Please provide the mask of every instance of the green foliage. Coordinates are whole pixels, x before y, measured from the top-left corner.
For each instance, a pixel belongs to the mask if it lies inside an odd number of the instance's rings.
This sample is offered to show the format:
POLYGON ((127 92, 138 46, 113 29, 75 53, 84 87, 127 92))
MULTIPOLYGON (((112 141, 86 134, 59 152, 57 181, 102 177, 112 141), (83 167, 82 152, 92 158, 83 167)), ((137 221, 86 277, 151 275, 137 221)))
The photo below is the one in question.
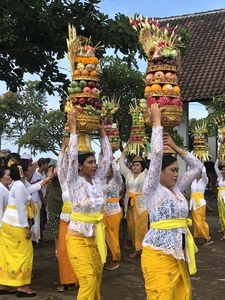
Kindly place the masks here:
POLYGON ((17 142, 19 146, 23 146, 25 148, 29 148, 32 154, 35 155, 37 151, 42 152, 53 152, 57 156, 60 151, 62 139, 62 133, 64 129, 64 113, 59 110, 54 110, 45 114, 34 124, 30 128, 28 132, 19 138, 17 142))
POLYGON ((123 142, 127 142, 129 138, 130 132, 130 128, 132 124, 132 118, 129 112, 129 107, 134 99, 139 99, 143 97, 144 89, 144 75, 135 67, 136 61, 133 55, 121 59, 117 56, 108 56, 101 60, 101 70, 99 78, 100 87, 102 96, 106 96, 112 99, 115 95, 121 98, 120 102, 120 106, 119 110, 115 114, 115 119, 119 125, 120 137, 123 142))

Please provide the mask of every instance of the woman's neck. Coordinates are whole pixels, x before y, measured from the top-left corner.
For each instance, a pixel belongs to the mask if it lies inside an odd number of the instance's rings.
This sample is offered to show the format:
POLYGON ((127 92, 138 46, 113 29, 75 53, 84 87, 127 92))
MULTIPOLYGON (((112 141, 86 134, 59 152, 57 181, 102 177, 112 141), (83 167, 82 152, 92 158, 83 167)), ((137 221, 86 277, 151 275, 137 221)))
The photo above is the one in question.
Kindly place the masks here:
POLYGON ((92 177, 87 175, 85 175, 81 173, 81 174, 78 175, 84 178, 84 179, 92 185, 92 177))

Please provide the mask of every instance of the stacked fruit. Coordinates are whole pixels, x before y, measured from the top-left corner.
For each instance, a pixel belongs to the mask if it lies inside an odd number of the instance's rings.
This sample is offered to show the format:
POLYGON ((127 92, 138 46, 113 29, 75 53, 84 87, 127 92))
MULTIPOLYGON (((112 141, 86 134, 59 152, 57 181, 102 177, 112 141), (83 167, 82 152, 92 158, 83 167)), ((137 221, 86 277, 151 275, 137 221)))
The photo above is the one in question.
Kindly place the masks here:
POLYGON ((116 99, 115 95, 112 99, 106 97, 102 99, 102 115, 104 119, 105 127, 104 125, 106 135, 107 135, 113 151, 119 150, 120 146, 120 137, 118 128, 118 124, 116 123, 114 119, 116 111, 118 110, 119 106, 120 99, 116 99))
MULTIPOLYGON (((146 101, 146 108, 151 106, 151 104, 158 103, 167 108, 162 114, 162 127, 172 128, 180 124, 182 116, 182 109, 183 103, 181 99, 180 89, 177 78, 177 69, 179 65, 180 54, 180 49, 184 47, 183 42, 178 33, 177 26, 171 30, 168 23, 165 27, 161 28, 159 22, 153 19, 145 18, 141 16, 138 18, 130 19, 130 24, 138 33, 140 42, 148 58, 148 65, 146 69, 145 89, 144 94, 146 101)), ((146 124, 150 126, 152 125, 152 121, 145 108, 144 112, 146 117, 145 120, 146 124)))
POLYGON ((193 154, 202 161, 208 161, 210 160, 210 156, 208 153, 209 148, 206 143, 206 140, 205 135, 207 132, 207 123, 205 120, 201 119, 199 120, 198 120, 193 132, 194 142, 193 154))
POLYGON ((130 133, 130 137, 126 148, 125 149, 125 153, 132 156, 134 155, 138 155, 142 156, 142 152, 146 152, 146 144, 147 138, 145 135, 145 121, 141 106, 140 108, 135 101, 135 106, 131 105, 130 108, 130 112, 129 112, 132 116, 132 125, 130 133))

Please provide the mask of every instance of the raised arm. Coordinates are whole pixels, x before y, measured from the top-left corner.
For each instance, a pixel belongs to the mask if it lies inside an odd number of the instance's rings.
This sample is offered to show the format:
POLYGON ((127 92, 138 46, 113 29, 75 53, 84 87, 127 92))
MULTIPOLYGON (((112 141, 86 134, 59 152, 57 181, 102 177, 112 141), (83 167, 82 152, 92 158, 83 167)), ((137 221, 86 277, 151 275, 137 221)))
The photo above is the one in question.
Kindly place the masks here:
POLYGON ((217 181, 219 181, 221 177, 222 177, 221 172, 219 168, 219 160, 217 159, 214 165, 214 169, 216 173, 218 178, 217 181))
POLYGON ((122 173, 122 174, 125 178, 126 179, 128 175, 132 173, 132 172, 127 166, 125 162, 125 156, 124 152, 123 152, 120 157, 119 161, 120 169, 122 173))
POLYGON ((108 138, 105 133, 104 128, 104 124, 102 120, 100 122, 100 127, 99 132, 101 140, 102 156, 102 157, 98 166, 98 168, 96 172, 96 176, 99 177, 100 180, 104 180, 109 168, 111 160, 112 155, 112 151, 111 146, 109 142, 108 138))
MULTIPOLYGON (((143 188, 143 192, 148 195, 152 194, 158 186, 159 185, 161 169, 163 153, 163 127, 161 127, 161 112, 164 108, 160 108, 158 104, 153 104, 149 110, 150 115, 153 119, 153 124, 151 142, 152 151, 151 154, 151 161, 146 179, 145 180, 143 188)), ((146 201, 147 200, 151 199, 151 197, 146 197, 146 201)))
POLYGON ((121 174, 120 175, 120 170, 119 166, 116 162, 114 158, 113 158, 111 162, 112 166, 113 173, 114 175, 114 179, 116 183, 118 186, 118 188, 122 188, 122 184, 123 182, 121 174))
POLYGON ((66 185, 66 176, 68 169, 68 154, 69 153, 65 152, 65 148, 66 148, 64 140, 63 140, 61 152, 60 153, 57 160, 57 173, 58 177, 61 187, 62 188, 65 183, 66 185))
POLYGON ((203 166, 202 171, 202 179, 205 184, 206 186, 208 182, 208 178, 205 166, 203 166))
POLYGON ((66 180, 68 185, 70 185, 76 181, 78 177, 78 137, 76 133, 76 122, 75 113, 68 113, 68 121, 70 128, 70 137, 68 154, 69 156, 68 170, 66 180))

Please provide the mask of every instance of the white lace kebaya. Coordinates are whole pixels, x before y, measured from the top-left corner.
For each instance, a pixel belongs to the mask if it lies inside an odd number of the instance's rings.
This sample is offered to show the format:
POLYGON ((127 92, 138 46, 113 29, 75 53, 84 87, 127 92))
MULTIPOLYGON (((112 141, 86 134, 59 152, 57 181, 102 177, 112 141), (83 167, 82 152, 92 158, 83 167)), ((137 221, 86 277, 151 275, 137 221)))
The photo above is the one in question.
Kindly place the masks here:
MULTIPOLYGON (((176 185, 172 188, 173 192, 160 184, 160 178, 163 153, 163 127, 159 126, 153 128, 152 132, 151 145, 152 149, 151 156, 151 161, 148 173, 143 187, 144 197, 150 218, 150 222, 154 222, 162 220, 167 220, 177 218, 188 218, 188 204, 186 199, 182 193, 187 189, 193 181, 201 172, 203 165, 197 158, 187 151, 181 158, 186 162, 189 168, 177 181, 176 185)), ((182 232, 186 237, 187 230, 184 228, 169 229, 167 230, 150 228, 143 241, 143 247, 149 246, 156 250, 161 250, 166 254, 170 254, 177 259, 185 259, 183 250, 182 249, 182 232)))
MULTIPOLYGON (((96 173, 92 178, 92 184, 86 181, 84 177, 79 176, 78 169, 78 139, 77 134, 70 134, 69 152, 69 162, 67 176, 67 182, 71 201, 74 212, 86 213, 101 212, 105 204, 105 200, 103 195, 102 184, 110 165, 112 153, 110 144, 107 137, 101 138, 102 145, 103 157, 101 162, 98 166, 96 173)), ((95 235, 95 224, 76 221, 71 220, 69 226, 70 229, 80 233, 88 237, 95 235)))

